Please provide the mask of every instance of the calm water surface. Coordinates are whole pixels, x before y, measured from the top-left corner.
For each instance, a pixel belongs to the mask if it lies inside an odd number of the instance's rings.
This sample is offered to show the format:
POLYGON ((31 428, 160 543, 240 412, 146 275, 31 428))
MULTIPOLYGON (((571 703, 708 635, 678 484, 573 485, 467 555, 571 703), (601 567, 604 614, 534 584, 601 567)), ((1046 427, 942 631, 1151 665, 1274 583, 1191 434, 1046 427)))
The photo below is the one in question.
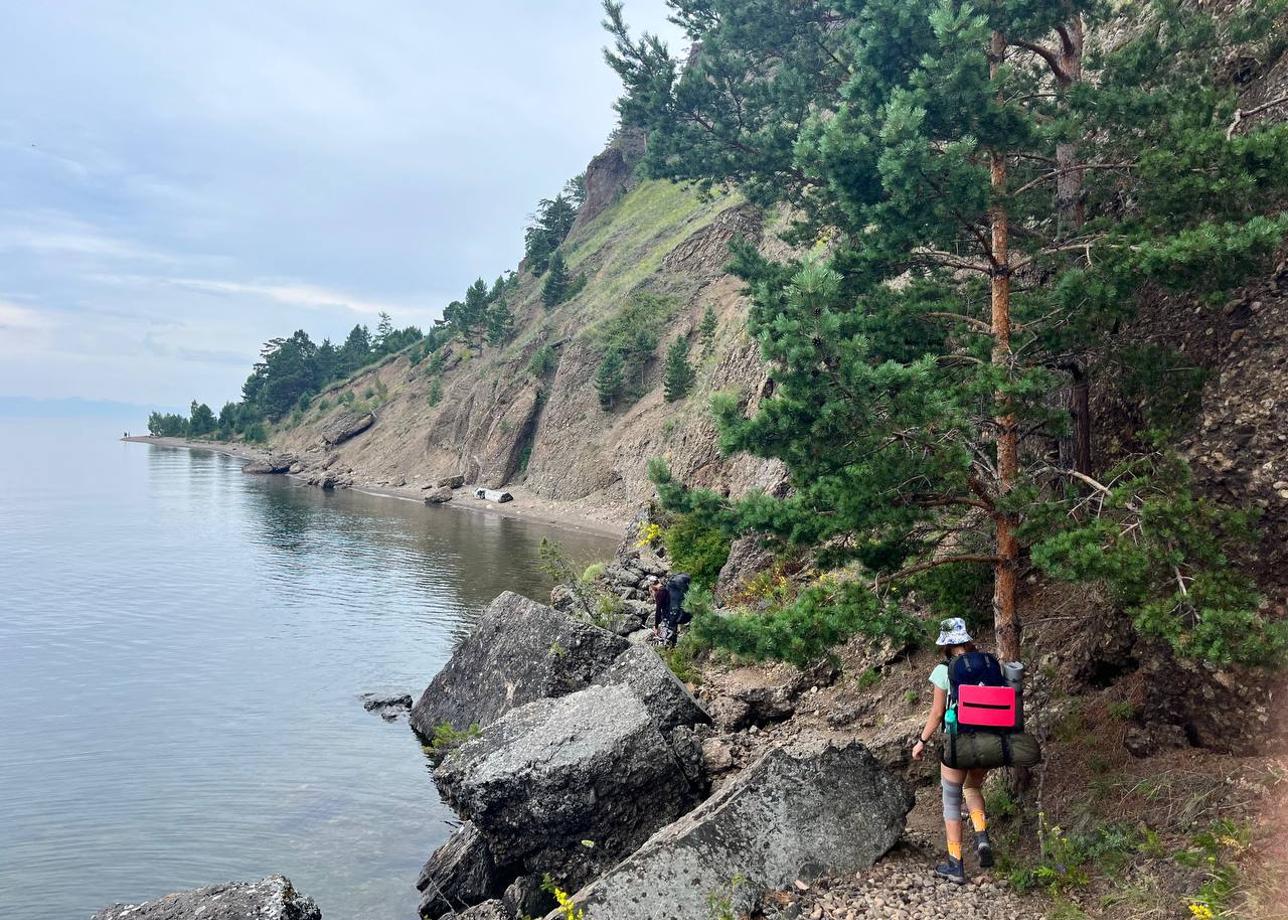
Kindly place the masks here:
POLYGON ((280 872, 317 899, 327 920, 412 920, 417 900, 412 883, 425 856, 448 835, 451 815, 438 801, 417 741, 404 722, 389 724, 362 709, 358 695, 375 689, 420 692, 484 604, 505 588, 540 597, 550 588, 537 566, 537 544, 544 535, 557 539, 580 561, 608 554, 607 540, 498 517, 347 493, 324 493, 281 478, 244 476, 237 461, 215 454, 116 442, 123 425, 98 420, 0 421, 0 917, 27 920, 81 919, 109 902, 142 900, 177 889, 280 872))

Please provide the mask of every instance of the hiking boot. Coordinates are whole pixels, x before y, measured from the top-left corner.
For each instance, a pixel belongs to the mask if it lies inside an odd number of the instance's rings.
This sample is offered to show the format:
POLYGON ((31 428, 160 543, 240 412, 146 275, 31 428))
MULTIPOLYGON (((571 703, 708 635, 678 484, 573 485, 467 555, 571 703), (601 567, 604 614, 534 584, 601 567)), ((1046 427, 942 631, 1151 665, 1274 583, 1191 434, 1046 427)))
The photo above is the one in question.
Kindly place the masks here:
POLYGON ((981 868, 991 868, 994 864, 994 859, 991 844, 987 831, 982 831, 977 834, 976 841, 977 850, 979 861, 981 868))
POLYGON ((959 885, 964 885, 966 881, 963 860, 948 857, 946 861, 936 866, 934 870, 934 875, 959 885))

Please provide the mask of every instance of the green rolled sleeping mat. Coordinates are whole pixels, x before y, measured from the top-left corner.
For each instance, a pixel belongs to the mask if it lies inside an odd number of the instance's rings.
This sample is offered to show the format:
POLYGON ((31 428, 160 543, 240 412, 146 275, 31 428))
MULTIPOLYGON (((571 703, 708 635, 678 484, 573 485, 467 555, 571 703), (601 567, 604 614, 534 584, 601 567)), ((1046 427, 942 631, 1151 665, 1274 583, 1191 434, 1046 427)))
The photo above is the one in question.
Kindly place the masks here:
POLYGON ((1015 766, 1032 767, 1041 761, 1041 751, 1037 739, 1024 732, 1002 734, 989 732, 950 733, 944 737, 941 761, 944 765, 958 769, 990 769, 1015 766))

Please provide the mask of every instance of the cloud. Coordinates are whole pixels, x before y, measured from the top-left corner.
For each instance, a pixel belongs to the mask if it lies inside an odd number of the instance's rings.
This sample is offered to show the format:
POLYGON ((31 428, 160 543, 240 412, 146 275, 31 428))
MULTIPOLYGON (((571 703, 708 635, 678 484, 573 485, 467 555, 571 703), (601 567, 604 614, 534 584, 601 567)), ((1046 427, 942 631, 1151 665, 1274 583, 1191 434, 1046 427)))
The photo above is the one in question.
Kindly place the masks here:
POLYGON ((38 331, 50 328, 52 324, 36 310, 6 301, 0 301, 0 330, 27 331, 38 331))
POLYGON ((172 256, 112 234, 90 223, 51 211, 25 212, 6 211, 0 214, 0 252, 15 251, 46 255, 69 255, 112 260, 137 261, 172 264, 176 260, 172 256))
POLYGON ((402 315, 428 315, 435 312, 426 308, 373 300, 317 285, 299 282, 245 282, 192 278, 157 278, 161 283, 193 291, 218 295, 260 297, 288 306, 312 309, 342 309, 362 314, 377 315, 383 312, 402 315))

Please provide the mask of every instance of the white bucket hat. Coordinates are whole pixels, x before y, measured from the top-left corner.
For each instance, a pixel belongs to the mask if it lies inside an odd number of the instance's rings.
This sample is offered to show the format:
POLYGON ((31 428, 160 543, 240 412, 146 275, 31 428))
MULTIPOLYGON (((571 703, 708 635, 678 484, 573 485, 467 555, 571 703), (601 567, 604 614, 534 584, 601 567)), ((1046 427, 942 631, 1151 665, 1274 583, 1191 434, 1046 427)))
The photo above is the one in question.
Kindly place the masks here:
POLYGON ((971 642, 972 638, 968 631, 964 620, 960 617, 946 618, 940 622, 940 633, 936 641, 937 646, 948 646, 963 645, 971 642))

